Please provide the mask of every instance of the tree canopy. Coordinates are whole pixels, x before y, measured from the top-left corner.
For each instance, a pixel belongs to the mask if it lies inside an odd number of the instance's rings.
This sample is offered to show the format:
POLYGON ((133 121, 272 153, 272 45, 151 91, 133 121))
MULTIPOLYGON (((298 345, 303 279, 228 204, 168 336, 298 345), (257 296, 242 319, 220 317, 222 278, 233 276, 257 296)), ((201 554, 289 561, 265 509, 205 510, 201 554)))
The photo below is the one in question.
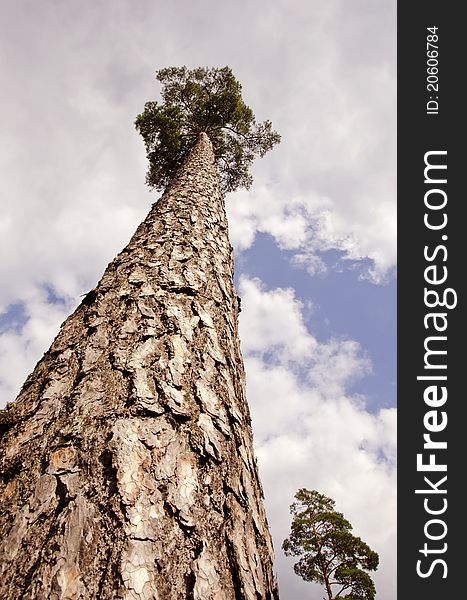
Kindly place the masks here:
POLYGON ((189 71, 185 66, 160 69, 155 75, 162 85, 162 103, 147 101, 143 112, 136 117, 135 126, 144 139, 149 165, 146 180, 151 187, 160 190, 165 188, 202 131, 211 139, 220 175, 223 192, 233 191, 239 187, 250 187, 252 180, 249 168, 256 155, 262 156, 280 141, 280 135, 272 129, 271 121, 256 122, 253 112, 244 102, 241 95, 241 86, 229 67, 217 68, 198 68, 189 71))
POLYGON ((294 567, 295 572, 307 581, 320 583, 325 587, 328 600, 374 600, 376 592, 373 581, 366 571, 377 570, 380 557, 366 543, 351 533, 352 527, 342 514, 336 511, 334 500, 314 491, 302 488, 295 495, 296 502, 289 507, 293 516, 290 537, 284 540, 282 547, 286 555, 301 557, 294 567))

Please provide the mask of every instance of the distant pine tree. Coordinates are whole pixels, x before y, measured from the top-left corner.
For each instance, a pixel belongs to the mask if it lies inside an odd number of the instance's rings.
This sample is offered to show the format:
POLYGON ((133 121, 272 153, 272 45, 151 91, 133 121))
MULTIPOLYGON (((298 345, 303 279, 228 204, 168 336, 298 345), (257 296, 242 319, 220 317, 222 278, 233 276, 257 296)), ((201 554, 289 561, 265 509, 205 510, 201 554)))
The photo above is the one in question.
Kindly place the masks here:
POLYGON ((370 549, 366 543, 351 533, 352 527, 342 514, 336 511, 334 501, 314 490, 310 491, 302 488, 295 495, 296 502, 290 506, 293 517, 290 536, 283 543, 283 549, 287 555, 301 557, 294 567, 295 572, 305 580, 322 584, 326 590, 328 600, 374 600, 376 593, 374 583, 366 571, 377 569, 379 562, 378 554, 370 549))
POLYGON ((126 247, 110 264, 98 285, 64 323, 56 339, 26 381, 16 401, 0 412, 0 472, 0 597, 4 600, 35 599, 230 600, 279 598, 273 570, 273 550, 262 501, 262 491, 253 452, 249 410, 245 396, 245 380, 237 329, 238 303, 232 279, 233 262, 219 172, 226 190, 252 182, 247 169, 255 153, 262 154, 279 139, 268 123, 256 127, 252 113, 240 99, 240 87, 228 69, 160 70, 165 104, 148 103, 136 123, 145 140, 150 162, 148 182, 156 188, 168 187, 126 247))

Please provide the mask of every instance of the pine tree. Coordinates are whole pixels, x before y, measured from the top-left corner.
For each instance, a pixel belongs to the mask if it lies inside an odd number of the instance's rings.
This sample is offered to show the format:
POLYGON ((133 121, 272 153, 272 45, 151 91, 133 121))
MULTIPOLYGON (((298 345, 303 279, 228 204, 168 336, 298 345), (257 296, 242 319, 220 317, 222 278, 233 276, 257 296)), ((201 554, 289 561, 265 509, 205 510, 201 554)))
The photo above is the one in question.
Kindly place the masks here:
MULTIPOLYGON (((221 129, 210 135, 207 127, 196 130, 164 175, 166 188, 124 250, 109 265, 100 281, 62 326, 60 332, 25 383, 16 401, 0 412, 0 494, 0 597, 4 600, 37 599, 230 600, 279 598, 273 570, 273 550, 262 501, 262 490, 253 453, 249 410, 245 396, 245 378, 237 331, 238 302, 232 280, 233 260, 219 176, 221 129)), ((143 116, 136 121, 141 131, 143 116)))
POLYGON ((293 516, 290 537, 284 540, 282 547, 286 555, 300 557, 294 568, 295 572, 306 581, 317 582, 324 586, 328 600, 374 600, 376 592, 372 578, 366 571, 376 570, 379 563, 379 556, 363 541, 352 533, 352 525, 344 518, 343 514, 335 511, 335 501, 314 490, 312 491, 302 488, 295 495, 296 502, 289 507, 293 516))

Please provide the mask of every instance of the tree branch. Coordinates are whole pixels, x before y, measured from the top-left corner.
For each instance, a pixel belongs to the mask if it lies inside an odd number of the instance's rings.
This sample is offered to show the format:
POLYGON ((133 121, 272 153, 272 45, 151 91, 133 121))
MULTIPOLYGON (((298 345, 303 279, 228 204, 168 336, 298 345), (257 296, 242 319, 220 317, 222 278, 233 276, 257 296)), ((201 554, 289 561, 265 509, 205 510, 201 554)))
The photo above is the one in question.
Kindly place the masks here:
MULTIPOLYGON (((341 588, 337 594, 337 596, 340 596, 341 593, 347 589, 351 587, 349 583, 341 588)), ((335 585, 339 583, 340 582, 332 582, 331 586, 332 585, 335 585)))
POLYGON ((184 95, 180 95, 180 99, 184 107, 190 112, 193 117, 194 115, 193 111, 191 107, 187 102, 183 96, 184 95))

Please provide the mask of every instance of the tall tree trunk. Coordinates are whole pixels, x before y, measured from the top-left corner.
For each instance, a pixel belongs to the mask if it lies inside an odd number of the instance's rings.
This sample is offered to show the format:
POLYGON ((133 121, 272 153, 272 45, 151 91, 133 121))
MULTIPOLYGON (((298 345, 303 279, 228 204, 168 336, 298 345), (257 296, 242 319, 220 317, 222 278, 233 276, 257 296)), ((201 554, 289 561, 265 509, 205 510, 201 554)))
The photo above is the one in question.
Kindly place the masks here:
POLYGON ((2 477, 1 484, 0 599, 130 599, 134 600, 241 599, 276 599, 278 594, 272 568, 273 552, 262 501, 262 491, 252 450, 252 436, 237 329, 238 304, 232 280, 233 260, 225 213, 211 143, 204 133, 160 200, 154 206, 125 249, 109 265, 101 281, 63 325, 59 335, 25 383, 15 403, 0 413, 2 477))

